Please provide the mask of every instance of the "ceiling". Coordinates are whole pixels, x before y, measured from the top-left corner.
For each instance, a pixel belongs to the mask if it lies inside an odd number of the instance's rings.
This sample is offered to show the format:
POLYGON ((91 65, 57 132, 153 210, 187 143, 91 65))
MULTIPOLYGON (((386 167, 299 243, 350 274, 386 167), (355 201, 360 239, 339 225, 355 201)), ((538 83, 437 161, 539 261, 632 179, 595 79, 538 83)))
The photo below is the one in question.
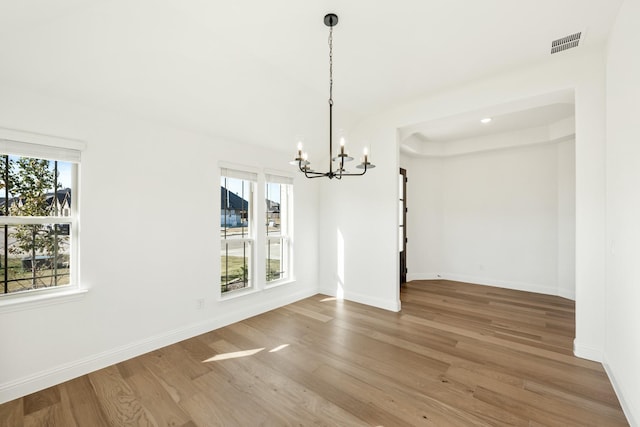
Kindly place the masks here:
POLYGON ((541 127, 550 127, 575 116, 575 96, 573 90, 568 89, 515 101, 505 104, 486 107, 479 111, 470 111, 453 116, 445 117, 411 125, 400 128, 400 148, 407 156, 420 155, 420 146, 424 147, 431 143, 447 143, 453 141, 459 141, 541 127), (489 123, 481 123, 483 118, 491 118, 489 123))
POLYGON ((556 103, 519 111, 511 112, 503 115, 489 117, 493 120, 488 123, 481 123, 480 116, 463 120, 450 120, 445 123, 440 122, 428 123, 426 128, 420 134, 424 141, 435 142, 443 142, 467 139, 476 137, 509 132, 532 127, 548 126, 567 118, 574 116, 574 103, 556 103))
POLYGON ((340 21, 334 32, 334 115, 337 128, 347 129, 363 117, 433 92, 509 69, 550 58, 550 41, 578 31, 587 32, 579 50, 604 43, 622 0, 393 0, 307 1, 283 0, 185 1, 169 0, 0 0, 0 83, 87 105, 112 110, 212 135, 282 149, 291 149, 300 134, 308 141, 325 141, 327 129, 328 67, 327 29, 322 18, 328 11, 338 13, 340 21))

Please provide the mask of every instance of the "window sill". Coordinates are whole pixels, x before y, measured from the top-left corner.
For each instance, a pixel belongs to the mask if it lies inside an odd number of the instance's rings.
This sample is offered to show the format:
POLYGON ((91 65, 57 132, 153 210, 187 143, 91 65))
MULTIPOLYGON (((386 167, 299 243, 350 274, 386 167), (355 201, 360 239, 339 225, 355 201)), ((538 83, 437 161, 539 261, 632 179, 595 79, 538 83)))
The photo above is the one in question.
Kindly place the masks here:
POLYGON ((253 288, 242 290, 238 290, 227 293, 219 296, 219 301, 225 301, 234 299, 253 294, 260 292, 260 291, 261 290, 253 288))
POLYGON ((295 283, 295 278, 291 278, 293 279, 285 279, 281 281, 278 281, 267 284, 264 289, 266 290, 274 288, 295 283))
POLYGON ((26 310, 64 303, 80 299, 89 291, 87 289, 73 288, 68 289, 51 289, 40 291, 34 291, 23 294, 11 295, 3 296, 0 300, 0 314, 26 310))
POLYGON ((258 293, 275 288, 286 285, 292 284, 296 282, 295 278, 291 279, 288 279, 266 285, 261 289, 257 289, 253 288, 244 290, 233 291, 232 293, 228 294, 220 295, 217 301, 223 301, 230 300, 258 293))

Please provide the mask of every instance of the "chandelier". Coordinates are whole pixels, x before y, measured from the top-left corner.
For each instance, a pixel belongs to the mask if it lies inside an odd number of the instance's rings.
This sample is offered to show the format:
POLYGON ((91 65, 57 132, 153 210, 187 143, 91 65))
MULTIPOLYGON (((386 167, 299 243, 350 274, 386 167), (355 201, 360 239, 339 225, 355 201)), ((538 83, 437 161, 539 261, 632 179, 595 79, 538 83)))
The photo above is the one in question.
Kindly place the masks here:
POLYGON ((333 87, 333 40, 332 36, 333 28, 338 22, 338 18, 336 14, 330 13, 324 17, 324 24, 329 27, 329 36, 328 40, 329 48, 329 150, 329 168, 328 172, 319 172, 311 169, 307 153, 302 151, 302 143, 298 142, 297 153, 297 157, 289 164, 297 165, 300 171, 308 178, 318 178, 323 177, 340 179, 344 176, 360 176, 365 174, 367 170, 376 167, 369 160, 369 153, 365 147, 362 162, 355 168, 362 169, 362 173, 349 173, 345 168, 345 162, 354 160, 345 150, 345 140, 341 137, 340 144, 340 148, 336 155, 332 159, 333 153, 333 119, 332 115, 333 101, 332 91, 333 87), (335 171, 333 162, 337 163, 335 171))

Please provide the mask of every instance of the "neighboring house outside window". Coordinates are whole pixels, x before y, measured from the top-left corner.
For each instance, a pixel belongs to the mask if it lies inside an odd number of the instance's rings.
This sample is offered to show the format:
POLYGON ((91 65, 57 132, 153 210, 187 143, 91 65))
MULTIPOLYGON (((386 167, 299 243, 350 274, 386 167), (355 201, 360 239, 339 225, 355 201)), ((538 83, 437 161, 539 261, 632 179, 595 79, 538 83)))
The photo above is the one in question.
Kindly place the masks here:
POLYGON ((80 154, 78 150, 0 139, 0 296, 23 294, 48 289, 52 290, 77 284, 76 270, 77 246, 76 232, 77 228, 77 215, 75 187, 80 154))

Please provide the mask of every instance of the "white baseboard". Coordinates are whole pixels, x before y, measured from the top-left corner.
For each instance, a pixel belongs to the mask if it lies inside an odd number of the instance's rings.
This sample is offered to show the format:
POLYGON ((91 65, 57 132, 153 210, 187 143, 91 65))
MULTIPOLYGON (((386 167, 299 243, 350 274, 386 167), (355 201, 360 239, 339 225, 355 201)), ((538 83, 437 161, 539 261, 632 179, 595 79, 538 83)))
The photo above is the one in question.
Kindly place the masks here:
POLYGON ((386 300, 377 298, 373 298, 368 295, 350 292, 345 292, 344 298, 347 300, 371 306, 394 312, 400 312, 400 300, 386 300))
POLYGON ((634 409, 638 412, 638 417, 634 416, 633 409, 629 403, 625 398, 625 394, 621 386, 605 358, 602 364, 607 374, 617 396, 624 413, 630 426, 640 426, 640 423, 638 422, 640 415, 640 406, 634 409))
POLYGON ((556 287, 552 287, 540 284, 519 282, 515 281, 508 281, 483 277, 471 276, 446 273, 442 273, 442 279, 482 285, 499 287, 503 288, 544 294, 549 295, 560 296, 559 291, 556 287))
POLYGON ((541 294, 557 296, 575 301, 576 299, 576 294, 575 290, 559 289, 553 287, 533 284, 529 283, 512 282, 501 280, 495 280, 457 274, 445 273, 407 273, 407 281, 418 280, 452 280, 458 282, 472 283, 475 285, 495 286, 501 288, 513 289, 521 291, 535 292, 541 294))
POLYGON ((146 353, 242 320, 277 308, 314 295, 316 290, 300 292, 262 302, 232 313, 182 327, 113 349, 76 360, 5 383, 0 384, 0 404, 55 385, 146 353))
POLYGON ((574 347, 573 351, 575 356, 578 357, 589 360, 602 363, 603 358, 603 354, 602 350, 580 344, 575 338, 574 340, 574 347))
POLYGON ((500 287, 510 289, 526 291, 558 296, 565 298, 570 299, 575 301, 575 290, 558 289, 553 287, 528 283, 499 280, 489 279, 482 277, 471 276, 448 273, 407 273, 407 281, 418 280, 449 280, 475 284, 500 287))
POLYGON ((575 288, 572 290, 559 289, 557 295, 561 297, 575 301, 576 299, 575 288))
POLYGON ((420 280, 435 280, 442 279, 438 273, 407 273, 407 281, 420 280))
MULTIPOLYGON (((378 298, 374 298, 368 295, 347 291, 345 291, 341 298, 346 300, 355 302, 395 312, 399 312, 401 308, 401 302, 398 300, 389 300, 378 298)), ((319 292, 323 294, 338 298, 340 298, 336 293, 336 289, 322 288, 319 292)))

